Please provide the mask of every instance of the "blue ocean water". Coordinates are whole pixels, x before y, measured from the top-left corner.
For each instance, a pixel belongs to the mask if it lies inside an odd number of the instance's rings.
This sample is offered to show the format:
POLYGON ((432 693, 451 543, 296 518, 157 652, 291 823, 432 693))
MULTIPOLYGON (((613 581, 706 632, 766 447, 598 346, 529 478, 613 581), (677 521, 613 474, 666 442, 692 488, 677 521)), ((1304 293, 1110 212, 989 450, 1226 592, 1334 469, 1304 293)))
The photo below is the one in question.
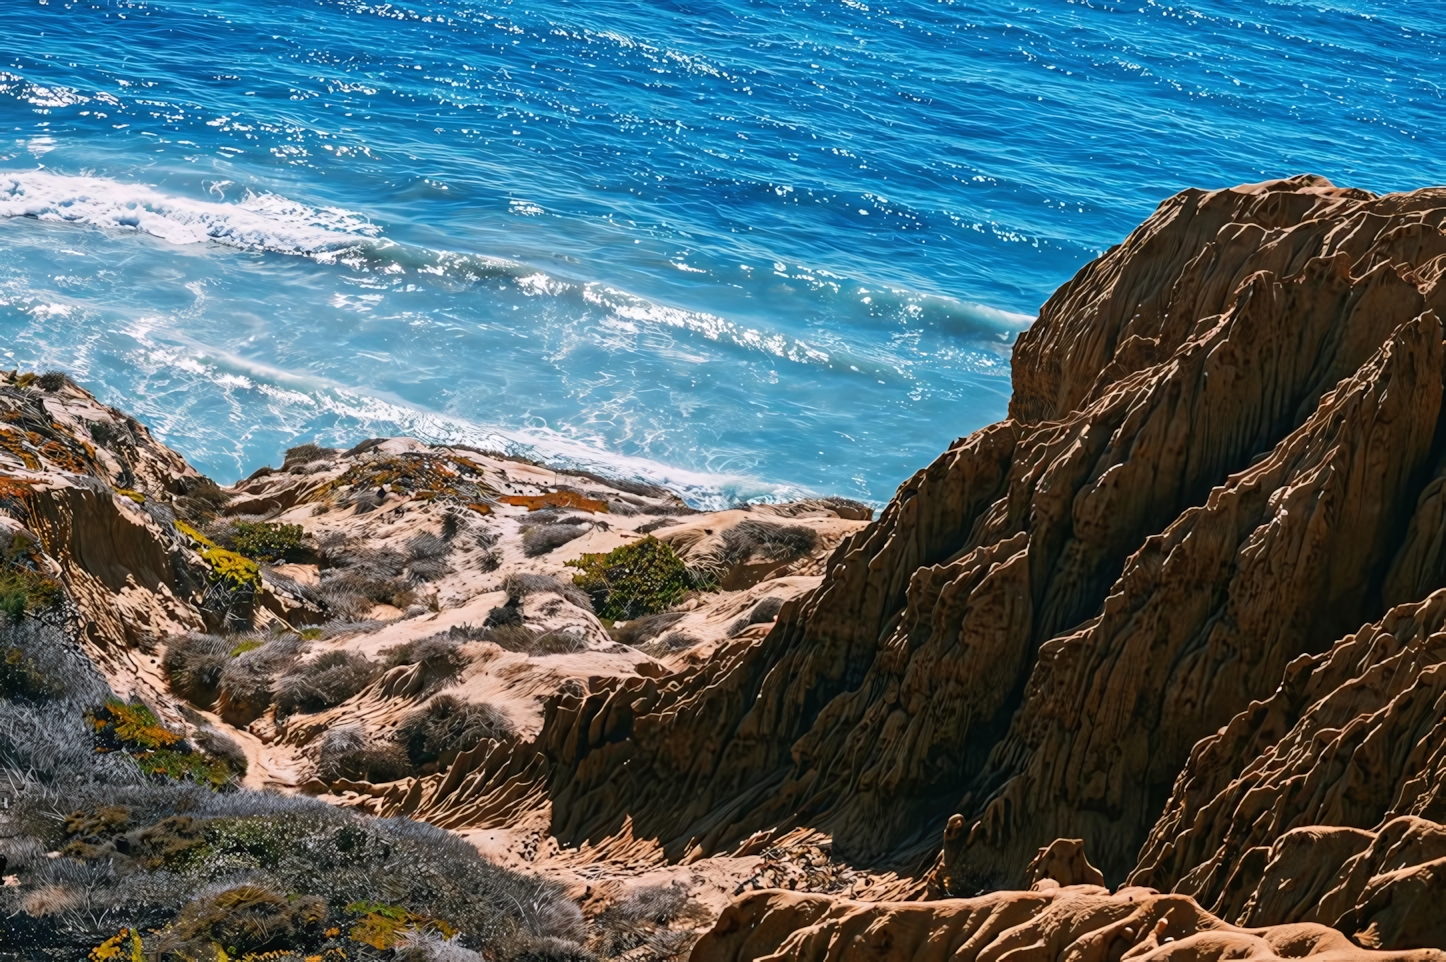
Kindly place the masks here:
POLYGON ((962 2, 938 0, 702 0, 695 2, 236 0, 131 2, 0 0, 0 351, 7 366, 65 369, 107 401, 130 410, 212 476, 229 482, 304 439, 336 444, 398 433, 516 450, 668 482, 702 505, 811 491, 879 500, 956 438, 1004 414, 1011 343, 1052 290, 1179 188, 1221 186, 1308 171, 1380 192, 1446 182, 1443 1, 962 2))

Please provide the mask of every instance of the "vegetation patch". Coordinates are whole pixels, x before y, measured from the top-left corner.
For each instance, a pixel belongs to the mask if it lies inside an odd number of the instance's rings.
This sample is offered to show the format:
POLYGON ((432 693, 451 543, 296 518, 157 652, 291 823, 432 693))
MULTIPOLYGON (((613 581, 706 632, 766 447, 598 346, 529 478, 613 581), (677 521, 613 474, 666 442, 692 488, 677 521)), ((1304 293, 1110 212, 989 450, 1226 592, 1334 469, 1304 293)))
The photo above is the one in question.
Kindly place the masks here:
POLYGON ((164 727, 150 709, 140 703, 111 698, 86 716, 93 733, 98 752, 122 751, 132 757, 141 771, 155 778, 176 781, 192 781, 218 788, 233 782, 235 775, 228 761, 197 752, 178 734, 164 727))
POLYGON ((114 490, 117 495, 127 498, 138 504, 143 504, 147 501, 144 494, 138 491, 127 488, 115 488, 114 490))
POLYGON ((348 934, 353 941, 381 950, 387 950, 397 947, 403 936, 410 932, 434 931, 444 938, 450 938, 456 934, 456 929, 445 921, 414 913, 403 906, 367 901, 357 901, 346 906, 346 913, 358 917, 350 927, 348 934))
POLYGON ((588 497, 569 488, 556 491, 533 496, 525 495, 507 495, 498 499, 501 503, 525 507, 530 511, 549 509, 569 509, 585 511, 592 513, 609 512, 608 501, 588 497))
POLYGON ((378 457, 348 469, 323 489, 318 496, 349 488, 354 494, 369 493, 378 489, 426 500, 442 497, 453 498, 468 504, 482 504, 496 497, 497 491, 485 482, 483 468, 468 458, 419 453, 408 453, 394 456, 378 457))
POLYGON ((238 521, 231 526, 231 547, 238 553, 257 561, 270 562, 288 562, 301 561, 310 558, 311 553, 304 543, 305 531, 300 524, 238 521))
POLYGON ((574 583, 588 594, 599 617, 610 620, 626 620, 661 612, 677 604, 695 584, 683 562, 669 545, 649 535, 643 539, 626 544, 606 553, 589 553, 566 563, 582 570, 573 578, 574 583))
POLYGON ((516 729, 506 714, 488 703, 466 703, 451 695, 443 694, 436 697, 425 707, 407 716, 397 728, 396 740, 405 750, 410 761, 417 766, 432 764, 440 768, 450 763, 459 753, 473 749, 485 739, 502 740, 513 735, 516 729))
POLYGON ((63 595, 59 582, 39 572, 14 564, 7 564, 0 568, 0 610, 13 621, 18 620, 27 614, 51 609, 58 605, 63 595))
POLYGON ((210 579, 213 584, 221 584, 233 590, 256 589, 260 587, 260 571, 257 563, 236 552, 221 547, 186 521, 176 520, 175 527, 199 546, 198 550, 210 569, 210 579))
POLYGON ((319 937, 328 915, 327 902, 314 896, 285 896, 260 885, 247 883, 202 896, 187 904, 162 940, 173 955, 219 945, 231 956, 264 951, 291 948, 319 937))

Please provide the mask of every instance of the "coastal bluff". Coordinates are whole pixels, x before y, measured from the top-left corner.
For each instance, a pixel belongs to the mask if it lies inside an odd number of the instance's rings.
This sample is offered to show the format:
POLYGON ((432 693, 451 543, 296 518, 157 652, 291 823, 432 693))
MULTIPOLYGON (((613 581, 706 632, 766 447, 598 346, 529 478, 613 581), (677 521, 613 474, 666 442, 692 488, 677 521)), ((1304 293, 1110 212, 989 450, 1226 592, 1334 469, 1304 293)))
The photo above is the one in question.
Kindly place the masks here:
MULTIPOLYGON (((902 485, 881 512, 837 497, 698 513, 666 490, 456 446, 374 438, 345 451, 306 445, 228 489, 207 481, 136 422, 59 374, 0 376, 0 524, 22 591, 9 624, 46 623, 64 634, 113 693, 138 701, 201 755, 235 758, 233 789, 305 796, 378 825, 409 817, 455 833, 496 864, 545 878, 582 913, 565 927, 467 947, 490 958, 663 960, 1318 959, 1446 959, 1446 441, 1442 318, 1446 313, 1446 188, 1380 196, 1304 176, 1174 197, 1056 292, 1015 346, 1010 417, 961 439, 902 485), (667 890, 677 905, 616 927, 629 897, 667 890)), ((117 828, 61 859, 131 852, 117 828)), ((1 893, 18 917, 38 888, 22 871, 1 893)))

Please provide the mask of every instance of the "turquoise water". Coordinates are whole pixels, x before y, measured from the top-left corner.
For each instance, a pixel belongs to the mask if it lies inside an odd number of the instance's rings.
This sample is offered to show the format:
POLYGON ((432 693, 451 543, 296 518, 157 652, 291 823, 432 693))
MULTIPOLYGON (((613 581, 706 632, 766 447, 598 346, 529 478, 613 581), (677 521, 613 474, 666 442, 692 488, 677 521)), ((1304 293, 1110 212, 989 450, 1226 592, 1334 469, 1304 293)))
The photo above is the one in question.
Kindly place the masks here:
POLYGON ((951 441, 1005 413, 1010 345, 1051 291, 1174 192, 1310 171, 1380 192, 1445 182, 1442 3, 1323 3, 1155 3, 748 2, 522 3, 215 0, 211 3, 0 1, 0 350, 7 366, 65 369, 107 401, 132 411, 209 474, 229 482, 304 439, 336 444, 397 433, 497 447, 669 482, 701 505, 811 491, 880 500, 951 441))

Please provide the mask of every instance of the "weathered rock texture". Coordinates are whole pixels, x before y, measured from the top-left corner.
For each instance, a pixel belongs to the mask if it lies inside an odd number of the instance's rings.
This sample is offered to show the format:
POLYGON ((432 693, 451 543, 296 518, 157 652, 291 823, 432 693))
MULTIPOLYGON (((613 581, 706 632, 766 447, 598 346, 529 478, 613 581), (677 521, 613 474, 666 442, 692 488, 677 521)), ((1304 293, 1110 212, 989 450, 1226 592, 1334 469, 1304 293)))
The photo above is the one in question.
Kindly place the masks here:
POLYGON ((1031 855, 1057 837, 1081 838, 1110 882, 1125 877, 1195 743, 1277 688, 1287 665, 1442 582, 1440 460, 1442 267, 1446 190, 1376 197, 1310 177, 1215 192, 1188 191, 1166 202, 1145 224, 1055 294, 1016 350, 1013 417, 962 440, 903 486, 877 522, 842 542, 819 589, 785 609, 766 640, 719 651, 710 662, 665 678, 625 682, 557 703, 535 746, 546 757, 555 831, 566 841, 596 840, 623 830, 660 839, 677 858, 725 850, 756 833, 806 825, 832 833, 838 853, 859 863, 926 857, 951 813, 967 822, 953 880, 958 892, 1018 883, 1031 855))
POLYGON ((886 959, 895 962, 987 962, 1030 959, 1123 960, 1193 962, 1209 959, 1269 960, 1307 958, 1321 962, 1436 962, 1446 957, 1441 950, 1365 951, 1334 929, 1312 924, 1251 929, 1225 924, 1187 898, 1130 888, 1112 895, 1102 887, 1076 886, 1027 892, 998 892, 976 898, 929 902, 861 902, 778 891, 758 892, 734 902, 695 948, 692 959, 725 962, 853 962, 886 959))

